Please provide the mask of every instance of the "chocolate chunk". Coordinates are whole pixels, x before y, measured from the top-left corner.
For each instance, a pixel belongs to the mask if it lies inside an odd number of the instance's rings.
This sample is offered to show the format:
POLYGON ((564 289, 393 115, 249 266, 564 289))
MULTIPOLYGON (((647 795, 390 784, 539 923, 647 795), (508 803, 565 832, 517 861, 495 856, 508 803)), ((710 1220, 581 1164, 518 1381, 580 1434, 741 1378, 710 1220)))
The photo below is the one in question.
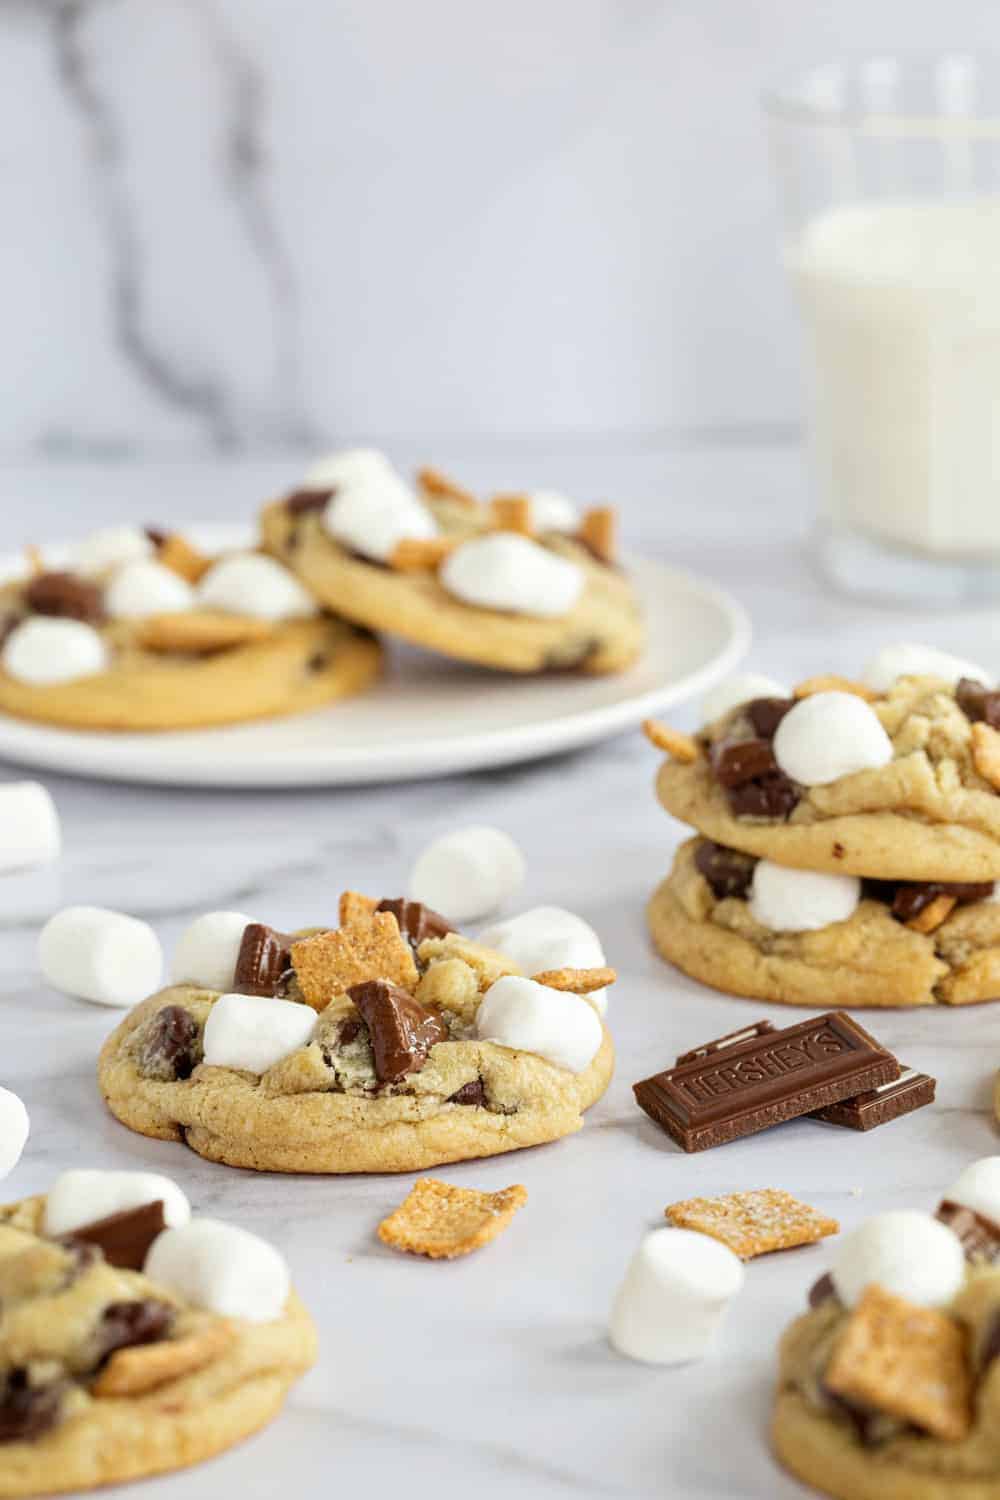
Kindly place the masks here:
POLYGON ((243 935, 235 969, 233 984, 234 992, 249 995, 276 997, 282 992, 285 978, 291 968, 290 947, 295 940, 292 935, 280 932, 264 924, 254 923, 247 926, 243 935))
POLYGON ((408 1074, 420 1071, 432 1046, 447 1039, 449 1030, 440 1016, 424 1007, 407 992, 385 980, 369 980, 350 988, 347 993, 358 1009, 368 1029, 373 1054, 376 1077, 380 1083, 399 1082, 408 1074))
POLYGON ((866 879, 863 884, 863 894, 870 899, 879 900, 890 906, 892 916, 903 923, 913 920, 940 895, 952 896, 958 904, 968 904, 989 898, 993 891, 993 882, 895 882, 866 879))
POLYGON ((743 711, 758 736, 767 740, 772 740, 780 722, 795 704, 795 699, 771 697, 755 699, 746 704, 743 711))
POLYGON ((471 1081, 455 1092, 446 1102, 462 1105, 477 1106, 485 1106, 487 1097, 484 1081, 480 1078, 471 1081))
POLYGON ((167 1304, 153 1299, 114 1302, 107 1306, 95 1334, 97 1345, 95 1368, 106 1361, 108 1357, 118 1349, 157 1342, 166 1336, 174 1320, 174 1309, 167 1304))
POLYGON ((37 1438, 54 1427, 59 1419, 66 1381, 58 1380, 37 1386, 30 1385, 28 1370, 22 1366, 15 1366, 9 1370, 0 1385, 0 1443, 30 1440, 37 1438))
POLYGON ((936 1088, 936 1079, 911 1069, 905 1069, 896 1080, 813 1112, 813 1118, 860 1131, 866 1131, 882 1125, 933 1102, 936 1088))
POLYGON ((731 811, 737 816, 786 820, 797 805, 801 795, 796 784, 779 770, 727 790, 727 797, 731 811))
POLYGON ((292 516, 299 516, 312 512, 322 511, 335 491, 332 487, 327 490, 299 490, 291 493, 285 498, 284 503, 286 509, 292 516))
POLYGON ((157 1200, 134 1209, 124 1210, 74 1230, 72 1236, 74 1240, 100 1248, 109 1265, 140 1271, 152 1242, 166 1227, 163 1200, 157 1200))
POLYGON ((143 1056, 144 1070, 151 1074, 164 1076, 169 1080, 187 1080, 200 1060, 200 1028, 194 1016, 182 1005, 169 1005, 159 1010, 150 1025, 143 1056))
POLYGON ((710 762, 716 781, 725 788, 737 787, 778 770, 770 741, 761 738, 740 740, 724 740, 716 742, 710 749, 710 762))
POLYGON ((811 1287, 808 1293, 808 1304, 810 1308, 816 1308, 837 1295, 831 1274, 827 1271, 811 1287))
POLYGON ((694 857, 695 866, 708 883, 716 899, 720 901, 727 898, 744 899, 748 893, 757 861, 754 857, 710 841, 704 841, 699 844, 694 857))
POLYGON ((1000 1353, 1000 1312, 995 1312, 986 1326, 980 1340, 978 1354, 978 1362, 980 1373, 984 1371, 1000 1353))
POLYGON ((1000 1225, 972 1210, 948 1200, 943 1200, 937 1209, 935 1217, 952 1229, 962 1244, 967 1260, 971 1263, 981 1265, 993 1265, 1000 1261, 1000 1225))
POLYGON ((24 591, 24 601, 30 611, 42 615, 73 619, 95 625, 105 620, 102 589, 97 585, 72 573, 52 571, 39 574, 30 581, 24 591))
POLYGON ((363 1023, 359 1018, 347 1017, 339 1026, 336 1039, 336 1044, 341 1047, 346 1047, 352 1044, 362 1031, 363 1023))
POLYGON ((441 937, 455 930, 445 918, 435 911, 419 902, 398 898, 381 900, 375 911, 379 913, 388 912, 395 916, 401 933, 410 943, 411 948, 415 951, 426 938, 441 937))
POLYGON ((785 1028, 735 1041, 718 1051, 704 1050, 704 1054, 633 1085, 638 1105, 686 1151, 698 1151, 735 1140, 894 1080, 901 1072, 897 1060, 845 1012, 834 1012, 785 1028))
POLYGON ((957 704, 971 722, 984 722, 995 728, 1000 728, 1000 692, 987 689, 984 685, 973 679, 961 678, 956 686, 955 695, 957 704))
POLYGON ((147 526, 144 529, 144 533, 152 545, 158 550, 164 546, 168 539, 169 533, 159 528, 147 526))

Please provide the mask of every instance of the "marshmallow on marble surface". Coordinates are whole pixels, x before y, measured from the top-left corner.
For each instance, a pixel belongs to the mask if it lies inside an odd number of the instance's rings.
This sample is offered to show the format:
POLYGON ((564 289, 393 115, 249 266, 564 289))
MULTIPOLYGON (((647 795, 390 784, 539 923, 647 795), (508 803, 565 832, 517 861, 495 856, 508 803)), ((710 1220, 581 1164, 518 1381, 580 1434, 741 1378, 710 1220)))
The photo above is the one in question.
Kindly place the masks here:
MULTIPOLYGON (((480 943, 505 955, 528 975, 566 967, 586 969, 605 966, 606 959, 603 947, 596 933, 582 918, 567 910, 555 907, 537 907, 489 927, 479 934, 480 943)), ((588 993, 586 998, 603 1017, 607 1008, 607 989, 588 993)))
POLYGON ((65 908, 48 920, 40 935, 38 949, 40 967, 47 982, 64 993, 108 1006, 131 1006, 157 990, 162 976, 163 958, 159 940, 150 925, 124 914, 101 908, 81 905, 65 908))
POLYGON ((975 1161, 965 1167, 949 1190, 944 1193, 943 1200, 957 1204, 1000 1226, 1000 1156, 992 1156, 975 1161))
POLYGON ((487 990, 476 1016, 477 1038, 515 1050, 534 1053, 576 1074, 584 1071, 599 1050, 603 1039, 603 1027, 594 1009, 582 996, 552 989, 531 979, 504 975, 487 990))
POLYGON ((163 1203, 164 1222, 171 1228, 185 1225, 190 1220, 190 1205, 183 1191, 169 1178, 150 1172, 89 1169, 71 1169, 59 1174, 47 1193, 44 1215, 44 1232, 49 1235, 64 1235, 112 1215, 139 1208, 158 1201, 163 1203))
POLYGON ((928 1214, 911 1211, 889 1211, 874 1216, 844 1238, 830 1272, 838 1297, 848 1308, 856 1305, 870 1284, 877 1284, 886 1291, 920 1306, 939 1307, 949 1303, 964 1282, 966 1266, 965 1254, 959 1238, 945 1225, 928 1214))
POLYGON ((343 486, 357 486, 367 484, 376 484, 388 478, 398 480, 398 476, 387 457, 376 449, 351 449, 332 453, 319 459, 309 468, 301 482, 301 489, 323 491, 343 486))
POLYGON ((22 869, 51 862, 59 856, 61 849, 61 828, 58 813, 50 793, 42 784, 34 781, 17 781, 0 784, 0 871, 22 869))
POLYGON ((356 553, 380 562, 388 562, 399 542, 405 540, 428 540, 438 535, 438 525, 432 513, 402 479, 390 472, 370 480, 338 484, 324 511, 322 524, 330 536, 356 553))
POLYGON ((273 621, 311 617, 317 613, 318 603, 293 574, 273 558, 258 553, 240 553, 222 558, 207 571, 197 585, 196 594, 198 603, 210 609, 240 614, 273 621))
POLYGON ((661 1228, 646 1234, 633 1258, 613 1304, 610 1327, 610 1341, 617 1352, 637 1360, 666 1366, 703 1358, 732 1298, 741 1290, 746 1276, 742 1262, 725 1244, 701 1234, 685 1229, 661 1228))
POLYGON ((109 615, 114 618, 139 618, 156 614, 182 612, 194 608, 195 594, 191 584, 177 573, 154 559, 129 563, 115 571, 104 591, 104 604, 109 615))
POLYGON ((775 931, 800 932, 817 930, 834 923, 848 920, 856 910, 861 898, 861 880, 853 876, 820 873, 784 867, 762 858, 754 868, 749 899, 750 914, 759 924, 775 931))
POLYGON ((775 698, 786 699, 791 696, 789 687, 762 674, 742 673, 728 677, 718 684, 703 698, 701 706, 701 720, 703 724, 711 724, 736 707, 759 698, 775 698))
POLYGON ((15 626, 5 641, 0 659, 3 668, 13 679, 35 685, 51 685, 91 676, 106 671, 110 661, 110 653, 100 633, 90 625, 76 620, 33 615, 15 626))
POLYGON ((112 569, 152 557, 155 551, 154 544, 146 532, 137 527, 122 525, 99 530, 78 543, 70 552, 69 565, 72 570, 94 578, 112 569))
POLYGON ((255 923, 255 918, 239 912, 219 911, 204 914, 189 925, 178 940, 171 963, 171 977, 175 983, 185 983, 220 992, 225 991, 233 984, 237 960, 246 927, 255 923))
POLYGON ((446 557, 438 572, 439 581, 448 592, 465 603, 484 608, 543 617, 557 617, 569 613, 577 603, 585 583, 585 574, 577 564, 548 550, 529 538, 510 532, 498 532, 462 543, 446 557))
POLYGON ((818 693, 800 700, 783 717, 774 735, 773 752, 779 768, 795 781, 807 786, 821 786, 862 770, 882 768, 892 760, 893 752, 890 739, 872 707, 857 695, 839 691, 818 693))
POLYGON ((225 993, 215 1002, 206 1022, 203 1035, 204 1064, 248 1071, 259 1075, 310 1041, 316 1026, 317 1014, 310 1006, 285 999, 225 993))
POLYGON ((25 1105, 18 1095, 7 1089, 0 1087, 0 1180, 9 1175, 20 1159, 29 1134, 29 1117, 25 1105))
POLYGON ((250 1232, 214 1219, 197 1217, 181 1227, 167 1229, 155 1239, 145 1261, 144 1274, 201 1307, 225 1316, 256 1322, 272 1321, 283 1313, 290 1291, 290 1274, 285 1260, 272 1245, 250 1232))
POLYGON ((864 670, 863 681, 876 692, 887 692, 898 678, 905 676, 932 676, 942 678, 954 684, 962 677, 970 678, 989 687, 993 685, 992 677, 982 667, 937 649, 917 643, 893 643, 882 648, 864 670))
POLYGON ((578 528, 580 520, 579 508, 572 499, 561 492, 553 490, 543 489, 532 491, 528 494, 531 510, 531 525, 536 532, 547 532, 574 533, 578 528))
POLYGON ((525 861, 520 849, 504 831, 489 826, 473 825, 439 837, 420 854, 411 872, 407 896, 439 912, 452 922, 460 923, 484 917, 502 906, 521 886, 525 877, 525 861))

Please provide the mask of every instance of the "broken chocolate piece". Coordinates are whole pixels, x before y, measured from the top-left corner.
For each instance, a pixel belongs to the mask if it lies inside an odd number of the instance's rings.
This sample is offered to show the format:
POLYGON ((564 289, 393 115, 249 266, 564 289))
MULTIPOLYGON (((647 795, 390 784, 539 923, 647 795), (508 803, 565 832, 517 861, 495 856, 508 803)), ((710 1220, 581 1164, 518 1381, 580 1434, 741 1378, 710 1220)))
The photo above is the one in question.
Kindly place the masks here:
POLYGON ((754 857, 710 841, 702 841, 695 852, 694 863, 700 874, 704 877, 717 901, 729 898, 745 899, 749 891, 755 866, 758 860, 754 857))
POLYGON ((24 590, 24 602, 33 613, 54 617, 72 619, 95 625, 100 624, 105 618, 102 589, 96 584, 69 572, 52 571, 39 574, 28 583, 24 590))
POLYGON ((746 704, 743 711, 758 736, 767 740, 772 740, 779 724, 794 705, 796 699, 771 697, 755 699, 746 704))
POLYGON ((55 1426, 59 1418, 66 1381, 58 1380, 37 1386, 30 1385, 29 1370, 23 1366, 14 1366, 0 1383, 0 1443, 23 1441, 37 1438, 55 1426))
POLYGON ((777 770, 738 786, 727 789, 727 797, 731 811, 735 816, 786 820, 800 801, 799 787, 784 773, 777 770))
POLYGON ((71 1237, 75 1241, 99 1248, 110 1265, 135 1270, 142 1270, 149 1249, 154 1239, 167 1227, 162 1199, 135 1208, 121 1211, 74 1230, 71 1237))
POLYGON ((961 678, 956 686, 955 695, 958 706, 971 722, 984 722, 994 728, 1000 728, 1000 692, 989 689, 974 679, 961 678))
POLYGON ((942 1200, 934 1216, 949 1227, 961 1241, 967 1260, 972 1264, 993 1265, 1000 1261, 1000 1225, 970 1209, 949 1200, 942 1200))
POLYGON ((769 1020, 761 1020, 680 1055, 676 1058, 675 1067, 680 1065, 716 1054, 727 1047, 773 1033, 777 1028, 769 1020))
POLYGON ((95 1334, 97 1345, 95 1368, 105 1362, 111 1354, 120 1349, 159 1341, 167 1335, 174 1319, 174 1308, 153 1298, 112 1303, 107 1306, 95 1334))
POLYGON ((810 1308, 815 1308, 832 1298, 836 1298, 837 1296, 831 1273, 826 1272, 812 1285, 808 1293, 808 1304, 810 1308))
POLYGON ((448 1039, 448 1028, 441 1017, 423 1006, 406 991, 385 980, 368 980, 350 988, 347 993, 358 1009, 369 1031, 377 1080, 381 1083, 399 1082, 408 1074, 420 1071, 433 1045, 448 1039))
POLYGON ((144 533, 154 548, 158 551, 164 546, 168 539, 169 533, 160 528, 146 525, 144 528, 144 533))
POLYGON ((332 496, 335 492, 332 487, 327 490, 310 490, 306 489, 293 492, 286 497, 284 503, 286 509, 292 516, 299 516, 312 512, 317 512, 323 510, 332 496))
POLYGON ((380 900, 375 912, 387 912, 395 916, 401 935, 405 937, 415 952, 425 939, 442 937, 456 929, 442 916, 422 903, 401 898, 380 900))
POLYGON ((770 741, 762 738, 739 740, 720 740, 711 747, 710 762, 716 781, 725 788, 737 787, 778 770, 770 741))
POLYGON ((167 1080, 187 1080, 200 1060, 200 1028, 194 1016, 182 1005, 169 1005, 159 1010, 150 1025, 142 1057, 143 1070, 153 1076, 162 1076, 167 1080))
POLYGON ((282 992, 283 982, 291 967, 291 946, 295 939, 291 934, 282 933, 265 924, 253 923, 246 926, 238 954, 233 983, 234 992, 241 994, 274 997, 282 992))
POLYGON ((468 1106, 485 1106, 487 1096, 484 1081, 480 1078, 471 1081, 463 1086, 448 1098, 446 1102, 468 1106))
POLYGON ((906 1068, 896 1080, 813 1112, 812 1117, 833 1124, 861 1131, 866 1131, 889 1122, 933 1102, 937 1081, 928 1075, 906 1068))

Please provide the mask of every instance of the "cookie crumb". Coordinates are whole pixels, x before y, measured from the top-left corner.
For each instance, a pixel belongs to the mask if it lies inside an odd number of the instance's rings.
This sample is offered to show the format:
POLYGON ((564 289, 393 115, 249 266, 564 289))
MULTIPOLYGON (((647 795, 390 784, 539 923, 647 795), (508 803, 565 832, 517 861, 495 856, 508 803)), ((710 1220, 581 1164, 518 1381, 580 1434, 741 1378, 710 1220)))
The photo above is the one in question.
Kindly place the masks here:
POLYGON ((513 1185, 494 1194, 458 1187, 433 1178, 423 1178, 416 1182, 404 1202, 379 1224, 378 1237, 383 1243, 405 1252, 435 1259, 453 1259, 470 1253, 488 1243, 504 1230, 528 1197, 523 1185, 513 1185))
POLYGON ((671 1224, 703 1233, 724 1243, 744 1260, 763 1254, 816 1242, 839 1231, 839 1222, 826 1216, 782 1190, 764 1189, 733 1193, 712 1198, 695 1198, 668 1205, 664 1214, 671 1224))

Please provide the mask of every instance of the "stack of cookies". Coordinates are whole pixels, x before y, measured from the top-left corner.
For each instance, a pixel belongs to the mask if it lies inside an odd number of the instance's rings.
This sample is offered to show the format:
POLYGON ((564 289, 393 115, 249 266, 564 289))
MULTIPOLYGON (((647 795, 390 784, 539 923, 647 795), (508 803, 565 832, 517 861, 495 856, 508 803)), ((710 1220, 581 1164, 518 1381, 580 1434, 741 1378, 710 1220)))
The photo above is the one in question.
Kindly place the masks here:
POLYGON ((1000 997, 1000 911, 995 884, 1000 877, 1000 697, 984 669, 923 646, 903 645, 882 649, 858 681, 818 676, 790 690, 769 679, 743 675, 720 686, 705 705, 703 726, 693 738, 650 722, 646 734, 668 756, 657 777, 657 795, 667 811, 695 829, 648 905, 649 925, 658 951, 685 972, 721 991, 771 1001, 822 1007, 966 1004, 1000 997))

